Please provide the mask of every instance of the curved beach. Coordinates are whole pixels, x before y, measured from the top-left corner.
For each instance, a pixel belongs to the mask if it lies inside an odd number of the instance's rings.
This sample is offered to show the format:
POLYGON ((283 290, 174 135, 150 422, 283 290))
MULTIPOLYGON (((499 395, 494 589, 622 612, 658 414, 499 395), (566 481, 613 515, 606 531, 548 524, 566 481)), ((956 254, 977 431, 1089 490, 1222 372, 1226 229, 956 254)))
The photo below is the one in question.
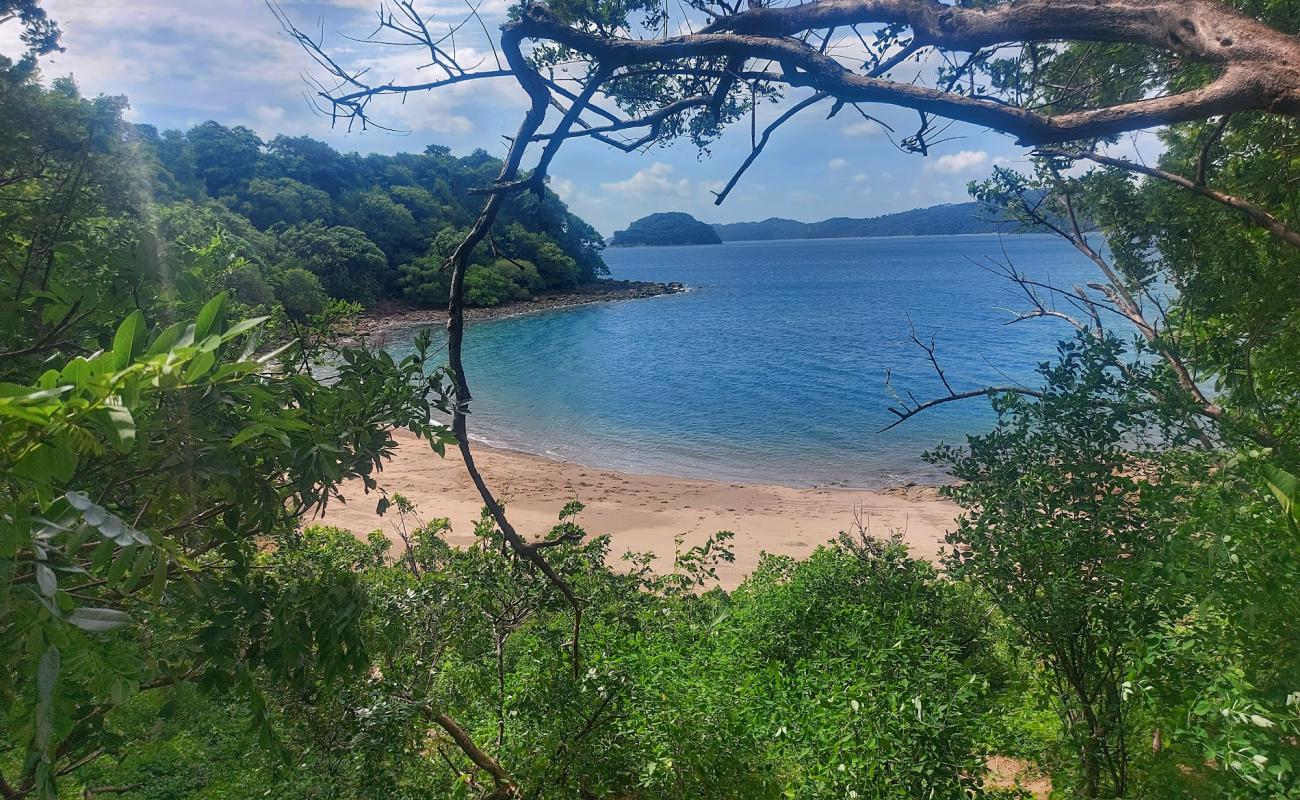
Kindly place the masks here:
MULTIPOLYGON (((943 535, 952 524, 958 509, 931 487, 913 486, 879 490, 828 488, 791 488, 786 486, 724 482, 603 470, 522 453, 489 448, 481 444, 475 446, 475 459, 489 484, 507 502, 510 519, 521 532, 534 537, 544 534, 555 522, 560 508, 575 497, 587 506, 578 520, 590 534, 610 534, 614 542, 610 558, 619 559, 626 550, 654 551, 660 569, 670 566, 675 537, 683 534, 687 546, 700 542, 720 529, 734 532, 735 563, 721 565, 718 577, 725 588, 735 587, 753 570, 763 552, 802 556, 860 521, 878 536, 898 529, 916 556, 933 559, 943 545, 943 535)), ((422 520, 447 516, 453 525, 452 543, 468 544, 482 504, 455 449, 442 459, 421 442, 407 435, 377 480, 388 493, 402 493, 416 504, 422 520)), ((377 494, 367 495, 359 481, 345 487, 346 504, 333 503, 319 522, 344 528, 360 535, 379 529, 396 542, 391 517, 376 516, 377 494)))

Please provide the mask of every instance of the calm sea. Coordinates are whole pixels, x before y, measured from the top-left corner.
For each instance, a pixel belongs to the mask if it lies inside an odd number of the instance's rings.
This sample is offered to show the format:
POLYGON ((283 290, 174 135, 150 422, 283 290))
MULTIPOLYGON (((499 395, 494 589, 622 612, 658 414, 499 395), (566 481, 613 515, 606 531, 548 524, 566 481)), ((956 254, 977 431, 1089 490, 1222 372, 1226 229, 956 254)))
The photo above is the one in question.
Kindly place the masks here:
MULTIPOLYGON (((1033 382, 1034 365, 1053 356, 1056 340, 1070 334, 1063 321, 1046 319, 1006 324, 1026 303, 1010 283, 985 269, 989 259, 1007 261, 1039 280, 1065 286, 1096 279, 1095 268, 1068 245, 1052 237, 987 235, 735 243, 716 246, 608 249, 605 256, 615 278, 683 282, 692 289, 687 294, 566 309, 471 325, 466 334, 466 364, 474 396, 470 433, 486 442, 598 467, 637 472, 795 485, 877 486, 905 481, 937 481, 943 478, 920 459, 926 449, 988 428, 993 417, 987 399, 977 399, 933 409, 885 433, 879 430, 892 421, 884 377, 892 370, 894 387, 925 399, 942 391, 924 353, 908 342, 908 316, 922 337, 933 340, 955 390, 1018 380, 1033 382)), ((400 339, 391 348, 396 354, 410 347, 400 339)))

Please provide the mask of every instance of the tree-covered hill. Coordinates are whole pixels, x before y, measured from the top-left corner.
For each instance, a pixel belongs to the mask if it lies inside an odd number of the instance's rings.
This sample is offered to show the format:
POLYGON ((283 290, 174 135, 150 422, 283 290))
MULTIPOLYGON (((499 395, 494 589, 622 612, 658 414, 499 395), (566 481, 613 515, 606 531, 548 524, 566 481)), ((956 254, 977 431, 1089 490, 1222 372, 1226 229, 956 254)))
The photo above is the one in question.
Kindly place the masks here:
MULTIPOLYGON (((386 155, 343 153, 307 136, 278 136, 266 143, 250 130, 209 121, 183 132, 140 125, 129 128, 138 157, 150 166, 155 200, 173 207, 186 207, 223 225, 246 248, 252 268, 242 271, 230 288, 244 300, 269 295, 285 270, 301 268, 312 274, 330 297, 363 302, 398 296, 427 306, 446 303, 449 277, 441 268, 449 249, 477 213, 478 198, 469 191, 492 183, 501 162, 480 149, 460 159, 442 145, 430 145, 421 153, 386 155)), ((604 242, 593 228, 574 214, 548 189, 543 195, 515 195, 506 203, 499 235, 475 256, 475 265, 466 276, 472 304, 494 305, 549 289, 568 289, 608 273, 600 255, 604 242)))
POLYGON ((838 217, 812 223, 782 218, 771 218, 758 222, 719 223, 712 226, 723 241, 741 241, 899 236, 914 235, 946 235, 1017 232, 1017 226, 1009 222, 995 209, 977 202, 965 202, 911 210, 870 218, 838 217))
POLYGON ((652 246, 718 244, 722 241, 712 227, 696 219, 689 214, 680 212, 663 212, 650 215, 632 222, 627 229, 615 233, 611 241, 611 246, 632 246, 645 245, 652 246))
POLYGON ((928 207, 869 218, 838 217, 810 223, 786 218, 774 217, 757 222, 706 224, 683 212, 656 213, 635 221, 625 230, 616 232, 610 241, 611 246, 714 244, 722 242, 902 236, 917 235, 952 235, 1020 232, 1020 225, 1009 220, 996 208, 977 202, 966 202, 928 207))

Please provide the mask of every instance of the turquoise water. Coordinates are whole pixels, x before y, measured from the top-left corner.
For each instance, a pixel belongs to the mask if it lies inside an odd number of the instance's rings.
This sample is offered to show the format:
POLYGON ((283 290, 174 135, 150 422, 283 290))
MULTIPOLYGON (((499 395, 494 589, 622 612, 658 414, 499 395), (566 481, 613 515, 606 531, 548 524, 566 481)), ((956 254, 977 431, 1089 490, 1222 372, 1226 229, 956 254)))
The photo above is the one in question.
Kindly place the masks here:
MULTIPOLYGON (((909 314, 923 338, 934 334, 939 356, 956 391, 1013 380, 1033 381, 1033 366, 1053 355, 1056 340, 1070 334, 1063 321, 1046 319, 1005 325, 1026 304, 1010 283, 974 263, 1005 259, 1037 279, 1065 286, 1096 278, 1093 265, 1056 238, 1035 235, 919 237, 735 243, 715 246, 609 249, 605 257, 616 278, 687 283, 687 294, 578 307, 471 325, 467 331, 465 361, 473 393, 470 433, 487 442, 599 467, 637 472, 787 484, 868 486, 942 479, 919 456, 939 441, 960 442, 967 433, 988 429, 993 416, 985 398, 934 408, 883 434, 878 430, 893 421, 884 384, 886 370, 892 370, 894 386, 926 399, 942 391, 922 352, 907 341, 909 314)), ((398 353, 410 346, 399 339, 391 348, 398 353)))

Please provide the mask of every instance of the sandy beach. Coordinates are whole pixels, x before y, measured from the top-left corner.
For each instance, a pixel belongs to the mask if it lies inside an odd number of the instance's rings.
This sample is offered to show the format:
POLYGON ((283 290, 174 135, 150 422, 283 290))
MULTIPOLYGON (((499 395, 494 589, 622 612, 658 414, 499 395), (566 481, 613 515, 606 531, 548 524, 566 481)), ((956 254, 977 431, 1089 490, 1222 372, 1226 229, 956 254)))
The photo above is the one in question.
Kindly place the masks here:
MULTIPOLYGON (((878 491, 836 488, 798 488, 621 473, 477 445, 474 453, 485 479, 508 504, 508 514, 518 530, 531 537, 541 536, 554 524, 560 508, 569 500, 577 498, 587 506, 579 520, 590 534, 611 534, 614 560, 630 549, 657 553, 661 568, 670 564, 676 535, 684 535, 687 546, 703 541, 711 533, 722 530, 734 531, 735 562, 718 570, 723 586, 733 588, 757 565, 761 551, 801 557, 855 524, 855 513, 879 536, 899 529, 917 557, 933 558, 941 548, 944 533, 951 525, 958 509, 930 487, 903 487, 878 491)), ((452 543, 467 544, 482 505, 456 450, 450 448, 444 460, 422 443, 404 434, 395 456, 377 478, 386 491, 402 493, 416 504, 421 518, 449 517, 453 525, 452 543)), ((350 530, 359 535, 380 529, 396 541, 391 518, 376 516, 377 495, 366 495, 359 482, 345 486, 346 504, 333 504, 320 521, 350 530)))
MULTIPOLYGON (((493 307, 474 307, 463 309, 467 323, 500 320, 528 314, 594 304, 644 299, 689 291, 685 284, 602 279, 567 290, 551 290, 523 300, 512 301, 493 307)), ((387 300, 372 303, 354 323, 349 335, 367 338, 372 345, 381 345, 389 335, 407 328, 429 326, 444 328, 447 323, 446 307, 426 307, 414 305, 406 301, 387 300)))

